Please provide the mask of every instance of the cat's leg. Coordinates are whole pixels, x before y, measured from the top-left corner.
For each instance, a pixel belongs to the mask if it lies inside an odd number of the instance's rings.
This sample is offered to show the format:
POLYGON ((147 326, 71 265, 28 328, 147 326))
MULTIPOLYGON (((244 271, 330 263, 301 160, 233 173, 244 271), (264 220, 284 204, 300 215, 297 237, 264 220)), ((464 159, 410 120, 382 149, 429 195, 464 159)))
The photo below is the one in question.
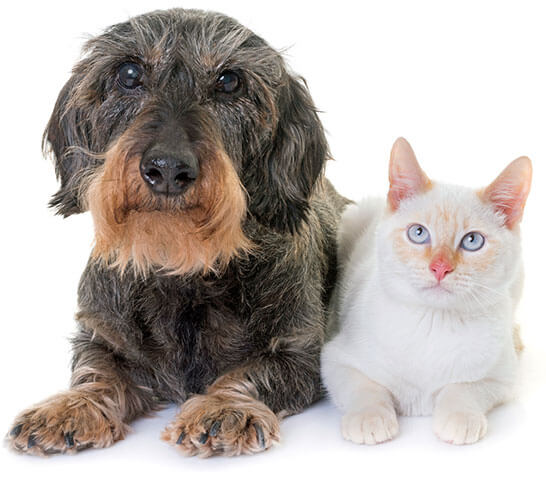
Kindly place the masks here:
POLYGON ((483 437, 487 430, 487 420, 486 415, 489 410, 508 399, 512 391, 512 382, 488 379, 475 382, 449 384, 441 389, 437 395, 433 413, 433 421, 434 431, 441 440, 458 445, 475 443, 483 437))
POLYGON ((344 412, 341 429, 344 438, 355 443, 371 445, 388 441, 397 435, 399 427, 392 394, 383 386, 373 381, 357 369, 351 367, 330 363, 328 366, 324 365, 323 371, 329 392, 336 405, 344 412))

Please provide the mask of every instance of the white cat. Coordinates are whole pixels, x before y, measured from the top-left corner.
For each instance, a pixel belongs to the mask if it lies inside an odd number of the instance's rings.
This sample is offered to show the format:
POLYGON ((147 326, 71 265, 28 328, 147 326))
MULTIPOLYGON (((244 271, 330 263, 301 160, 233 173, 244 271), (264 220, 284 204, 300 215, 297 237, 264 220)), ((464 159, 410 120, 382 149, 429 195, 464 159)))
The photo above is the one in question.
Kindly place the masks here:
POLYGON ((376 444, 393 438, 398 432, 397 415, 433 415, 434 431, 440 439, 456 444, 474 443, 484 436, 487 427, 486 412, 511 397, 516 373, 517 350, 520 346, 514 323, 514 311, 520 296, 522 281, 519 224, 530 188, 532 168, 530 160, 524 156, 512 162, 490 186, 478 191, 461 187, 431 182, 421 169, 409 144, 400 137, 392 148, 389 171, 390 187, 387 202, 366 199, 360 205, 349 207, 343 215, 339 234, 339 257, 341 276, 335 293, 332 320, 338 333, 325 347, 322 356, 322 375, 331 398, 343 412, 342 435, 355 443, 376 444))

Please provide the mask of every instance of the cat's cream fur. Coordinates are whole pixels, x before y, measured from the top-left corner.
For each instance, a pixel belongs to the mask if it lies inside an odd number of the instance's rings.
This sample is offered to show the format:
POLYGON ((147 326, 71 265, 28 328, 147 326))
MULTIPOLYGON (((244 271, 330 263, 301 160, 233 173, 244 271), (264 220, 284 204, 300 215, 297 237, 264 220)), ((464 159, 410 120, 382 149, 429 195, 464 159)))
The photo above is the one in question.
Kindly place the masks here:
POLYGON ((488 188, 477 191, 462 187, 432 183, 420 168, 409 144, 402 138, 394 144, 389 168, 390 188, 387 202, 369 199, 347 209, 342 218, 339 237, 339 255, 341 278, 335 293, 332 320, 339 332, 324 348, 322 359, 323 378, 333 401, 343 411, 342 430, 344 438, 359 443, 373 444, 392 439, 398 432, 397 415, 433 415, 434 431, 440 439, 457 444, 474 443, 485 435, 487 425, 486 412, 510 398, 515 380, 517 355, 514 339, 514 311, 520 296, 522 281, 519 224, 531 182, 531 163, 527 157, 516 159, 488 188), (459 247, 463 235, 476 230, 485 236, 485 245, 478 251, 466 251, 459 247), (414 223, 424 225, 430 233, 430 244, 415 244, 407 238, 407 228, 414 223), (450 271, 440 279, 431 270, 436 259, 448 264, 450 271))

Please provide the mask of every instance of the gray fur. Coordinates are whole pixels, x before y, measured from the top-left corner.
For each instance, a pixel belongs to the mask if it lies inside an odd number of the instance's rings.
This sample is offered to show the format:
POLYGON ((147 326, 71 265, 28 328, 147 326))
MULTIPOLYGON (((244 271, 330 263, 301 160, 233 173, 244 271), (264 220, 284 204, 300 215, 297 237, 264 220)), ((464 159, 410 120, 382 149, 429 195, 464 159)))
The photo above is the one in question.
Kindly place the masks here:
POLYGON ((73 340, 73 389, 100 382, 117 387, 107 394, 109 400, 123 404, 122 417, 125 424, 167 402, 183 402, 195 393, 202 393, 221 376, 235 372, 255 386, 258 398, 276 413, 297 413, 320 397, 319 355, 326 333, 326 312, 336 273, 336 226, 345 202, 322 175, 328 151, 323 129, 304 82, 288 72, 281 56, 256 35, 223 14, 177 9, 147 14, 112 27, 86 45, 85 54, 61 92, 44 137, 53 152, 61 187, 50 202, 64 216, 85 211, 85 176, 102 164, 101 154, 146 111, 151 122, 143 128, 137 154, 154 141, 163 126, 178 120, 189 134, 202 129, 195 119, 212 121, 248 195, 248 213, 242 228, 255 246, 252 252, 232 260, 226 270, 218 274, 171 276, 158 271, 145 277, 124 273, 91 259, 79 285, 78 331, 73 340), (136 60, 146 68, 146 84, 140 93, 124 93, 115 83, 116 68, 126 60, 136 60), (236 97, 222 97, 210 91, 219 73, 228 68, 240 72, 244 80, 244 92, 236 97))

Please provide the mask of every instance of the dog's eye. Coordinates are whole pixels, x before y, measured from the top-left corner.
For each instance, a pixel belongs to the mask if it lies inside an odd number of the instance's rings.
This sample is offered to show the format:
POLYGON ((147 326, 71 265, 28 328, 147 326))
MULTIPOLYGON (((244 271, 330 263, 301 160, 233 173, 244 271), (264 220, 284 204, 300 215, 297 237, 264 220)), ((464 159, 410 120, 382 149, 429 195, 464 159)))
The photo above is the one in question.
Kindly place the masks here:
POLYGON ((121 65, 118 71, 118 80, 121 86, 127 89, 134 89, 141 85, 142 85, 143 72, 142 68, 138 64, 128 62, 121 65))
POLYGON ((241 80, 239 75, 233 71, 228 70, 221 73, 216 82, 215 89, 217 92, 226 93, 234 93, 240 88, 241 84, 241 80))

